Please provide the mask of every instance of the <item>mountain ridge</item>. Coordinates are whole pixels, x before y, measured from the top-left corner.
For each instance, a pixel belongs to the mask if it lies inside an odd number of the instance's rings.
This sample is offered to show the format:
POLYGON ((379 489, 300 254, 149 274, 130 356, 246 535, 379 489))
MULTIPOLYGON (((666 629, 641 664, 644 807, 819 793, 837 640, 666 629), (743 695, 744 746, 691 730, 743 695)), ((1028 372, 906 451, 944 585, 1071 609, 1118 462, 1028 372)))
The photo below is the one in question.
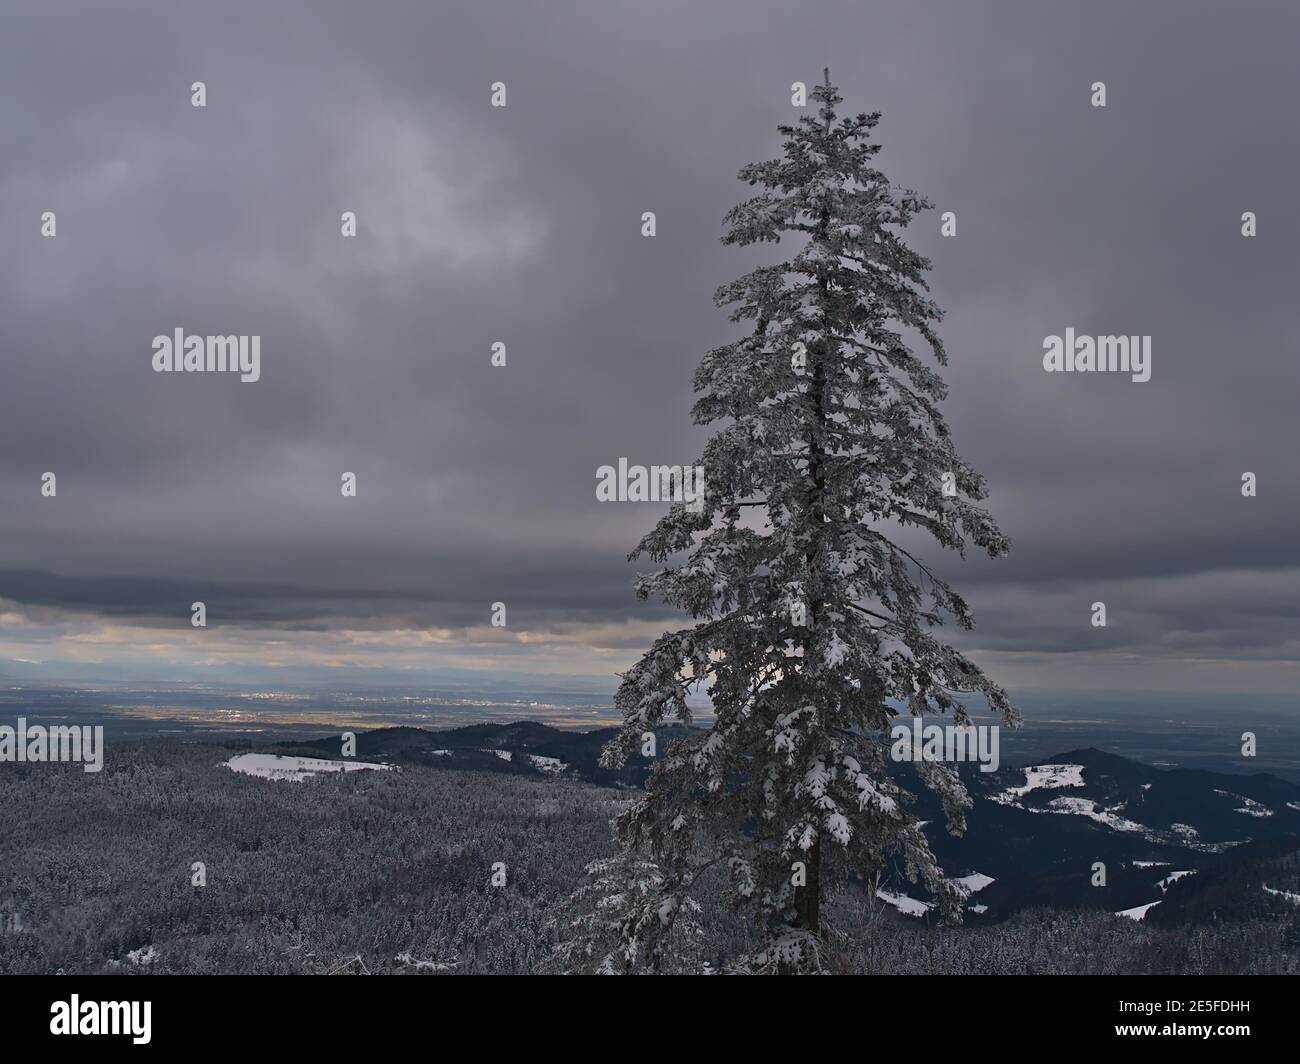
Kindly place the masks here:
MULTIPOLYGON (((967 918, 994 922, 1037 904, 1097 909, 1167 923, 1179 912, 1191 919, 1225 919, 1229 884, 1246 884, 1243 911, 1286 912, 1292 894, 1300 891, 1300 858, 1292 874, 1285 854, 1300 850, 1300 786, 1265 772, 1235 774, 1203 769, 1162 768, 1090 746, 985 773, 973 762, 956 766, 972 800, 964 836, 948 834, 940 801, 923 786, 910 763, 896 765, 897 780, 915 797, 911 809, 923 821, 927 840, 941 865, 968 890, 967 918), (1272 855, 1275 882, 1267 882, 1254 866, 1261 851, 1272 855)), ((403 726, 356 732, 355 758, 431 768, 566 779, 629 790, 642 787, 654 761, 634 756, 621 771, 599 766, 599 752, 618 729, 569 731, 531 720, 437 730, 403 726)), ((879 894, 904 913, 927 915, 931 899, 894 870, 879 894)), ((321 739, 274 743, 272 750, 338 760, 342 736, 321 739)), ((656 729, 658 751, 691 730, 675 725, 656 729)))

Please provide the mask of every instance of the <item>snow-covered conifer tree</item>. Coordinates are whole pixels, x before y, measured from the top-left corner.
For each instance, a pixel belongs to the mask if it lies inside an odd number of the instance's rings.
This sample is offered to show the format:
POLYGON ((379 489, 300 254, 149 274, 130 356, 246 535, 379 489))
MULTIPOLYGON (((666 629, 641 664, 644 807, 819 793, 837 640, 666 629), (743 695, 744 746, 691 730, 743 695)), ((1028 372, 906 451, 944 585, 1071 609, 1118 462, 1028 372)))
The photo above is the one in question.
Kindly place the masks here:
MULTIPOLYGON (((947 390, 939 374, 909 350, 906 334, 921 338, 941 366, 947 359, 935 327, 942 313, 926 293, 929 262, 902 243, 899 233, 929 202, 893 185, 873 166, 875 113, 839 119, 830 75, 813 93, 819 113, 782 128, 783 157, 743 167, 738 176, 759 191, 728 213, 724 244, 795 243, 792 256, 721 286, 714 300, 752 328, 743 338, 709 352, 695 374, 697 423, 724 423, 703 453, 707 490, 703 511, 676 504, 633 552, 666 567, 638 579, 637 593, 674 603, 695 619, 693 626, 662 635, 623 679, 616 700, 626 723, 603 757, 619 765, 640 748, 643 734, 669 719, 689 724, 688 694, 707 690, 716 716, 711 728, 667 745, 643 795, 614 824, 624 846, 655 861, 663 900, 635 899, 669 925, 700 875, 710 868, 728 875, 738 904, 751 906, 768 943, 754 967, 779 971, 816 969, 823 946, 822 902, 854 872, 868 882, 890 858, 948 905, 956 901, 886 764, 894 706, 914 715, 950 711, 958 724, 969 721, 959 695, 976 692, 1011 726, 1018 720, 1003 690, 932 631, 947 618, 971 628, 966 602, 900 541, 900 529, 917 527, 960 554, 970 543, 997 557, 1010 545, 977 500, 986 497, 984 479, 958 456, 938 405, 947 390)), ((943 764, 920 763, 920 778, 943 799, 950 830, 960 832, 969 800, 955 772, 943 764)), ((630 964, 643 946, 659 950, 662 927, 649 942, 628 941, 621 956, 630 964)), ((611 923, 641 938, 643 919, 611 923)))

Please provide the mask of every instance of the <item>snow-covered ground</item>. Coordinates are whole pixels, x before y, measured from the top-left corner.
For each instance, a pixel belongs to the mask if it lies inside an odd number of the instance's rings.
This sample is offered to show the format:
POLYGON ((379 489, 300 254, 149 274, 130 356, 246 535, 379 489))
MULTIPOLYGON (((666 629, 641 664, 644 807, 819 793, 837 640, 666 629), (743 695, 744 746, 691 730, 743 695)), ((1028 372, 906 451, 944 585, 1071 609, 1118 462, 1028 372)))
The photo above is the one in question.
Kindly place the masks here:
POLYGON ((1163 892, 1167 891, 1169 885, 1184 877, 1196 874, 1196 870, 1183 870, 1171 872, 1168 876, 1157 882, 1156 886, 1163 892))
POLYGON ((1159 900, 1114 913, 1117 915, 1129 918, 1139 922, 1143 920, 1150 909, 1155 906, 1161 904, 1159 900))
MULTIPOLYGON (((559 759, 540 755, 526 754, 528 761, 541 772, 547 775, 559 776, 570 766, 559 759)), ((506 762, 513 762, 514 756, 514 751, 495 748, 482 748, 482 752, 489 753, 506 762)), ((430 751, 431 756, 446 757, 454 757, 456 752, 450 749, 439 749, 430 751)))
POLYGON ((549 775, 559 775, 568 768, 568 764, 556 758, 529 754, 529 760, 538 770, 549 775))
POLYGON ((459 962, 443 962, 426 959, 416 959, 409 950, 396 956, 395 960, 399 963, 419 971, 443 972, 453 970, 457 967, 459 962))
POLYGON ((1235 812, 1260 818, 1266 818, 1274 815, 1273 811, 1262 804, 1251 798, 1220 789, 1215 789, 1215 793, 1222 797, 1233 799, 1244 804, 1233 811, 1235 812))
POLYGON ((897 909, 901 913, 912 916, 923 916, 928 910, 931 905, 903 894, 897 894, 878 889, 876 893, 876 897, 897 909))
POLYGON ((387 770, 392 767, 384 764, 255 753, 236 755, 224 764, 233 771, 261 778, 300 782, 317 774, 371 770, 387 770))
POLYGON ((1142 825, 1117 815, 1113 810, 1098 809, 1094 800, 1078 797, 1059 797, 1049 802, 1047 808, 1042 810, 1030 810, 1036 812, 1047 812, 1084 816, 1119 831, 1145 833, 1149 830, 1142 825))
MULTIPOLYGON (((1162 903, 1158 900, 1114 913, 1117 915, 1129 918, 1139 922, 1143 921, 1147 913, 1152 907, 1162 903)), ((1197 870, 1178 870, 1170 873, 1154 885, 1164 894, 1170 885, 1185 876, 1195 875, 1197 870)), ((1153 862, 1134 862, 1135 866, 1144 867, 1152 866, 1153 862)))
POLYGON ((977 872, 973 873, 951 880, 963 896, 967 897, 985 888, 994 882, 994 878, 977 872))
POLYGON ((1035 790, 1084 786, 1083 766, 1066 764, 1048 764, 1024 768, 1026 779, 1025 785, 1018 787, 1012 787, 993 797, 993 800, 1003 804, 1016 804, 1016 800, 1035 790))
MULTIPOLYGON (((893 907, 900 913, 911 916, 921 916, 934 907, 933 904, 916 899, 904 894, 877 889, 876 897, 893 907)), ((968 897, 993 883, 995 878, 976 872, 949 880, 964 897, 968 897)), ((978 905, 969 907, 976 912, 988 911, 986 906, 978 905)))
POLYGON ((1262 889, 1271 895, 1280 896, 1295 904, 1300 904, 1300 893, 1297 893, 1274 889, 1269 887, 1265 884, 1262 889))

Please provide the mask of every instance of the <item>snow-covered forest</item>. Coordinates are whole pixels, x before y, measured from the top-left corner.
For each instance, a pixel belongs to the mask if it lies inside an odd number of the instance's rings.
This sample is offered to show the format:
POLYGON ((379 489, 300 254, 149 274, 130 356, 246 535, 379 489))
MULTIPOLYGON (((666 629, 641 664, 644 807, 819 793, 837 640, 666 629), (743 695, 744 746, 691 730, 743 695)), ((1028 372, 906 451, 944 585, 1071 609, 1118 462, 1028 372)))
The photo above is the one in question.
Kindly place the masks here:
MULTIPOLYGON (((573 890, 588 863, 613 853, 607 820, 628 803, 628 792, 561 780, 419 768, 328 775, 298 783, 240 775, 223 766, 235 748, 159 740, 119 748, 93 782, 75 766, 20 766, 0 777, 5 826, 0 838, 0 972, 324 973, 328 972, 539 973, 566 969, 557 947, 567 939, 573 890), (195 862, 203 862, 206 886, 193 886, 195 862), (494 885, 494 865, 504 865, 504 885, 494 885)), ((830 970, 859 973, 993 973, 1300 972, 1300 908, 1290 921, 1272 916, 1164 927, 1143 925, 1105 912, 1033 910, 991 927, 937 928, 900 914, 852 886, 828 908, 830 970)), ((675 938, 665 958, 665 971, 721 970, 756 946, 749 925, 726 907, 721 883, 703 890, 698 936, 675 938)))

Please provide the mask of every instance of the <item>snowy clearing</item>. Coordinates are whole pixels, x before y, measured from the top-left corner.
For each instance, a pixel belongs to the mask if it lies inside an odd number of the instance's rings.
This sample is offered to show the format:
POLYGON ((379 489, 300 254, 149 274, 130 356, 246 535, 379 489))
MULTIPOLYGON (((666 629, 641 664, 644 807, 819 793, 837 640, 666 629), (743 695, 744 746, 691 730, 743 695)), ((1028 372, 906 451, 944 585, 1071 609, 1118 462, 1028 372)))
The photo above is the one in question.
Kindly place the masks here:
POLYGON ((1017 799, 1035 790, 1084 786, 1083 773, 1083 766, 1064 764, 1049 764, 1024 768, 1027 782, 1023 786, 1009 788, 991 799, 1003 804, 1014 804, 1017 799))
POLYGON ((260 778, 299 782, 319 774, 368 770, 390 770, 391 766, 382 764, 266 754, 249 753, 235 756, 223 764, 233 771, 260 778))
POLYGON ((982 890, 994 882, 994 878, 977 872, 973 872, 967 875, 956 878, 951 881, 963 895, 967 897, 982 890))
POLYGON ((1149 830, 1142 825, 1117 815, 1114 811, 1097 809, 1094 800, 1075 797, 1061 797, 1052 800, 1045 809, 1031 811, 1084 816, 1119 831, 1145 833, 1149 830))
POLYGON ((549 775, 558 775, 562 773, 568 768, 568 764, 556 758, 530 754, 528 756, 531 763, 540 771, 549 775))
POLYGON ((895 894, 879 889, 876 892, 876 897, 897 909, 901 913, 911 916, 923 916, 928 910, 931 905, 903 894, 895 894))
POLYGON ((1156 885, 1163 893, 1167 891, 1169 885, 1184 877, 1196 874, 1196 870, 1183 870, 1172 872, 1162 880, 1158 881, 1156 885))
POLYGON ((1215 793, 1219 796, 1232 799, 1244 803, 1241 807, 1236 808, 1233 812, 1263 818, 1274 816, 1274 812, 1259 802, 1248 797, 1215 788, 1215 793))
POLYGON ((1115 913, 1115 915, 1126 917, 1140 922, 1144 919, 1149 909, 1162 903, 1159 900, 1138 906, 1115 913))

